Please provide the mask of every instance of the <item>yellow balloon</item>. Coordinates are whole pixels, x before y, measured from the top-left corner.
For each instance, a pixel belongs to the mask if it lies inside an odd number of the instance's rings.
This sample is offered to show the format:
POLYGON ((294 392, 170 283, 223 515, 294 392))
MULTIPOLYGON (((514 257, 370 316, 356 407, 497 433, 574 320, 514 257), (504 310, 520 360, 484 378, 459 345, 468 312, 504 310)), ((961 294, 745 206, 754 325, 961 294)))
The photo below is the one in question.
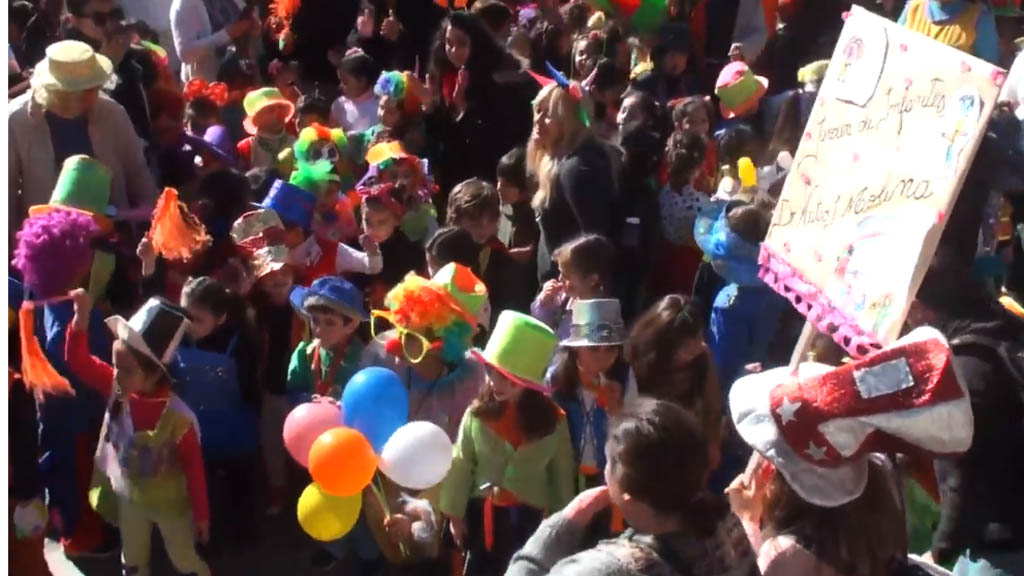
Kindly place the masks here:
POLYGON ((297 509, 298 522, 305 532, 316 540, 326 542, 337 540, 349 532, 357 521, 361 510, 362 498, 361 492, 352 495, 341 497, 334 496, 324 492, 320 486, 312 482, 303 492, 298 500, 297 509))

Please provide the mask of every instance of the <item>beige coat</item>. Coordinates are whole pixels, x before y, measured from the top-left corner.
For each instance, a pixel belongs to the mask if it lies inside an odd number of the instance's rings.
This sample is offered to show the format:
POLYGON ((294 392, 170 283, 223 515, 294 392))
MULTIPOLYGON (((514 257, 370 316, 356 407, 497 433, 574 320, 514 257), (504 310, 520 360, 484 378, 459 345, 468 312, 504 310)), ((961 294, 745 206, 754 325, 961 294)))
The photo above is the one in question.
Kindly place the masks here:
MULTIPOLYGON (((30 206, 48 203, 60 170, 56 164, 49 128, 41 105, 33 101, 31 91, 12 100, 8 105, 9 153, 9 220, 11 241, 26 217, 30 206)), ((124 108, 102 93, 89 114, 89 130, 94 156, 112 171, 111 205, 123 209, 155 204, 157 189, 143 154, 143 141, 139 139, 124 108)))

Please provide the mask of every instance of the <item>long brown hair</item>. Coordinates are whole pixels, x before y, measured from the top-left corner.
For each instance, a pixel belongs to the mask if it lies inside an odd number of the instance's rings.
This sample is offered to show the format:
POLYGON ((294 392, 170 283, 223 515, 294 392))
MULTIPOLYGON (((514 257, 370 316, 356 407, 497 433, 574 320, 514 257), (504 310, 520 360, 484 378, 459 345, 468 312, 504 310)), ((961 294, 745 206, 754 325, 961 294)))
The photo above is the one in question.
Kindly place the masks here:
MULTIPOLYGON (((524 388, 516 401, 516 422, 525 439, 531 441, 543 438, 554 432, 559 422, 560 414, 558 407, 552 400, 539 391, 528 388, 524 388)), ((490 385, 485 385, 469 408, 473 415, 485 421, 493 421, 501 417, 509 400, 498 400, 495 395, 490 385)))
POLYGON ((840 507, 824 508, 807 502, 796 493, 779 472, 775 473, 766 490, 762 520, 765 539, 782 535, 794 536, 802 547, 806 548, 820 561, 844 576, 872 576, 891 573, 895 563, 906 558, 907 546, 904 519, 897 493, 898 488, 890 475, 893 470, 887 464, 873 457, 868 459, 868 479, 863 494, 840 507))

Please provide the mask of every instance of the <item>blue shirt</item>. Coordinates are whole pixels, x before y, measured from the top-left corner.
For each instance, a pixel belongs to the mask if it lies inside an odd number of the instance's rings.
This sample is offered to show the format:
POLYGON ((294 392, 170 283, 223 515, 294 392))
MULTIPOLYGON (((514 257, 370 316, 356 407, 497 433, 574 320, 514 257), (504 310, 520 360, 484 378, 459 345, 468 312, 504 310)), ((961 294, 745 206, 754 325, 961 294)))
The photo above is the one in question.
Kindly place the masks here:
POLYGON ((88 128, 88 121, 85 115, 74 118, 65 118, 46 111, 45 116, 50 131, 50 135, 54 153, 54 158, 59 171, 60 167, 67 158, 76 155, 94 155, 88 128))

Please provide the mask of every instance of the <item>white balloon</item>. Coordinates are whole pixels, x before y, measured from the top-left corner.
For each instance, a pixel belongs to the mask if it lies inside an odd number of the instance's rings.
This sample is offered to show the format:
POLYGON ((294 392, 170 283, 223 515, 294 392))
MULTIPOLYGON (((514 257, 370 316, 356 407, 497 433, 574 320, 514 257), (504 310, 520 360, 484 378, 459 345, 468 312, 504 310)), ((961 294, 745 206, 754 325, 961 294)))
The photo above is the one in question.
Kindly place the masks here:
POLYGON ((380 455, 380 469, 383 473, 400 486, 415 490, 423 490, 439 484, 446 476, 451 466, 453 451, 453 446, 445 431, 433 423, 424 421, 412 421, 398 428, 384 445, 380 455))

